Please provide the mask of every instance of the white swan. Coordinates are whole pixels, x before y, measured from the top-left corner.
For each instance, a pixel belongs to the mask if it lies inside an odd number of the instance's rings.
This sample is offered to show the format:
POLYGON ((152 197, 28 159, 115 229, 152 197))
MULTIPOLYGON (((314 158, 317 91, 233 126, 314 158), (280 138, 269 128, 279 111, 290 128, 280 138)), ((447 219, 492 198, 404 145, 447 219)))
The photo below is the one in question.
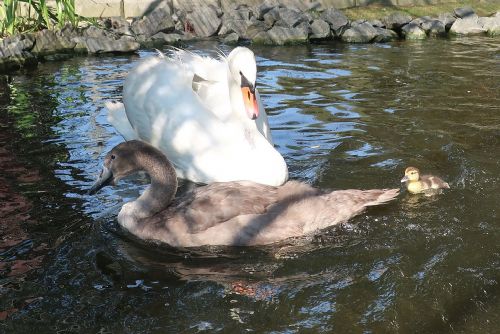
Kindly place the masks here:
POLYGON ((288 179, 288 171, 285 161, 278 151, 274 148, 266 114, 255 85, 257 72, 255 58, 253 52, 247 48, 237 47, 225 58, 215 59, 201 56, 182 50, 174 50, 172 57, 156 57, 147 59, 141 62, 130 72, 125 81, 123 95, 124 103, 107 103, 109 121, 126 140, 141 139, 159 148, 168 155, 174 166, 179 177, 197 182, 208 183, 219 181, 247 180, 274 186, 283 184, 288 179))

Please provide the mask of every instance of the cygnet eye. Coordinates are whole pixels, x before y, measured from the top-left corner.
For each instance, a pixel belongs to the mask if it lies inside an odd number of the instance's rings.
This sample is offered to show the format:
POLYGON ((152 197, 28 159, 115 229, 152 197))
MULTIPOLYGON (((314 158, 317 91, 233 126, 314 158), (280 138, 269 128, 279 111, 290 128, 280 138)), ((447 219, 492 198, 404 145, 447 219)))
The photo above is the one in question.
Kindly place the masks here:
POLYGON ((115 155, 111 155, 111 159, 114 160, 116 158, 115 155))

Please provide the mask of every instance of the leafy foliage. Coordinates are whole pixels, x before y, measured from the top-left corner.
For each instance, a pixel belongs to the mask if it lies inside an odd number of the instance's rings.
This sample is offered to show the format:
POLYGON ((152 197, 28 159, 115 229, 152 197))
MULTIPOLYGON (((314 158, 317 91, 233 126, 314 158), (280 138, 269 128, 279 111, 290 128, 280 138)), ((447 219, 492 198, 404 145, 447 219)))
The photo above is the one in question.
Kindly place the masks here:
POLYGON ((17 32, 37 30, 45 28, 52 28, 55 26, 63 27, 65 23, 70 23, 75 27, 82 18, 75 13, 75 0, 56 0, 55 8, 52 8, 47 5, 47 0, 4 0, 0 7, 0 36, 11 35, 17 32), (19 15, 23 2, 28 11, 23 16, 19 15))

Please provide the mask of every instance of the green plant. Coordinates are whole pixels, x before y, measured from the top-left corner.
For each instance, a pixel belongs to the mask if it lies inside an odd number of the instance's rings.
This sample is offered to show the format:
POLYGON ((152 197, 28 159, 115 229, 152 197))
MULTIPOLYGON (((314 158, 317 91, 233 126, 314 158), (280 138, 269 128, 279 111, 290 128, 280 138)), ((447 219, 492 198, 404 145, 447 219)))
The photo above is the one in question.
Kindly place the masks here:
POLYGON ((17 32, 35 30, 45 28, 52 28, 56 25, 60 27, 69 22, 76 27, 81 17, 75 13, 75 0, 56 0, 55 4, 55 8, 50 8, 47 4, 47 0, 4 0, 0 7, 0 36, 11 35, 17 32), (24 3, 28 5, 28 15, 19 18, 18 8, 20 3, 24 3), (31 12, 32 8, 34 11, 33 16, 31 12))
POLYGON ((8 34, 13 34, 15 29, 17 20, 16 19, 16 13, 18 5, 18 1, 14 0, 4 0, 3 5, 0 10, 0 14, 4 19, 0 23, 0 31, 2 34, 4 30, 8 34))

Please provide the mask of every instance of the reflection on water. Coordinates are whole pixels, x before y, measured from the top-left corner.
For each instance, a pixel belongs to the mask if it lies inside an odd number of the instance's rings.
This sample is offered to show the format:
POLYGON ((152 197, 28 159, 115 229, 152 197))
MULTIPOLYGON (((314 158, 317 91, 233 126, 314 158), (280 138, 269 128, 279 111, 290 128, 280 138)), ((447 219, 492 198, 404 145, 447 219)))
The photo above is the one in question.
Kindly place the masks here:
MULTIPOLYGON (((438 196, 412 196, 404 192, 395 203, 371 209, 346 224, 329 229, 314 238, 291 240, 271 247, 176 249, 137 240, 120 230, 114 218, 124 200, 134 199, 147 183, 146 178, 128 178, 119 187, 104 189, 96 198, 86 195, 105 152, 122 140, 108 123, 102 109, 105 100, 120 99, 124 77, 138 59, 154 54, 144 51, 138 56, 93 57, 77 58, 61 63, 48 63, 31 72, 0 79, 0 294, 0 332, 24 333, 36 327, 45 332, 244 332, 404 332, 495 332, 500 319, 499 288, 500 259, 498 205, 500 117, 499 39, 474 38, 374 45, 329 44, 288 47, 255 47, 259 68, 258 82, 270 119, 275 143, 289 165, 291 176, 327 189, 397 187, 406 166, 413 165, 444 178, 453 188, 438 196)), ((214 53, 219 44, 199 43, 188 47, 214 53)))

